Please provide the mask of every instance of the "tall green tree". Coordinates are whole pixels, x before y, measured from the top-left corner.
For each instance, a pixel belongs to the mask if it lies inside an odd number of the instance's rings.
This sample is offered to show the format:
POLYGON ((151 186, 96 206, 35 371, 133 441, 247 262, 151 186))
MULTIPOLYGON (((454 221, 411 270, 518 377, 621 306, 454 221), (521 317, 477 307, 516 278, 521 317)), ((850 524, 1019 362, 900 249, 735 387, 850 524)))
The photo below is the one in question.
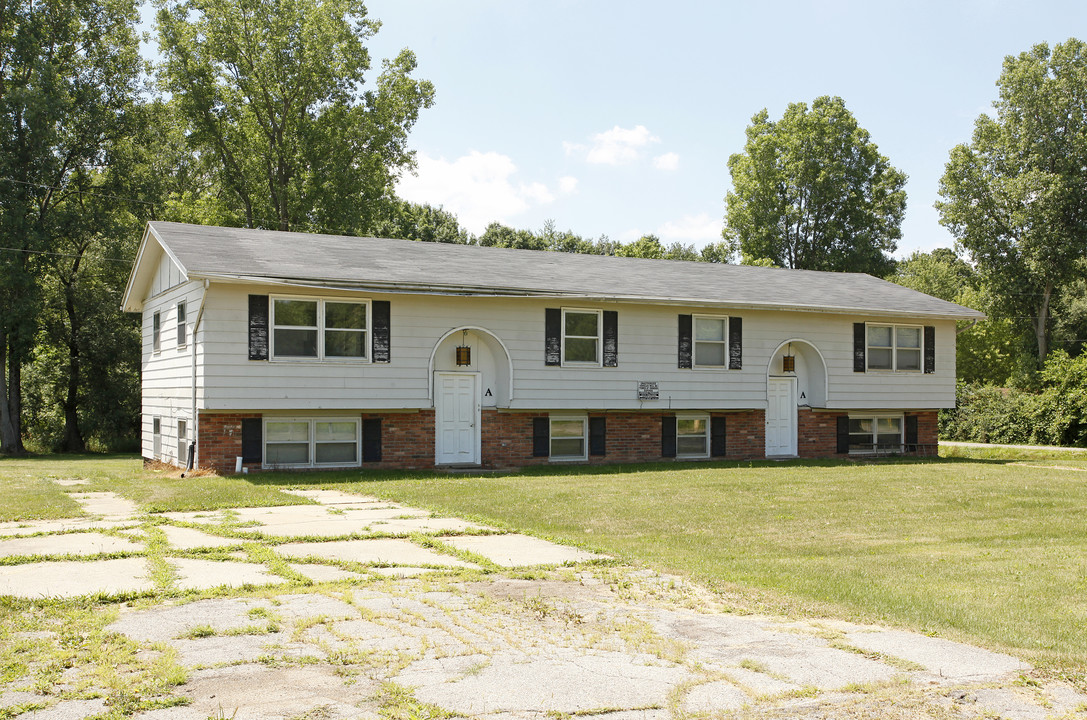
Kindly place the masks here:
POLYGON ((430 82, 413 78, 416 56, 406 48, 393 60, 386 60, 373 86, 365 86, 372 61, 365 44, 379 29, 380 23, 369 18, 361 0, 157 0, 160 49, 164 59, 158 71, 165 91, 171 93, 184 120, 193 149, 213 166, 230 215, 222 221, 281 230, 317 230, 348 234, 366 234, 381 215, 399 173, 413 166, 414 156, 406 139, 421 110, 433 104, 434 90, 430 82))
POLYGON ((1049 352, 1053 305, 1073 280, 1082 277, 1087 264, 1087 183, 1084 171, 1087 166, 1087 46, 1079 40, 1071 39, 1050 49, 1045 43, 1034 46, 1030 51, 1005 58, 998 84, 999 97, 994 103, 995 118, 983 113, 976 121, 971 142, 953 147, 940 187, 941 201, 936 204, 941 220, 968 253, 994 296, 994 308, 1009 318, 1026 318, 1039 365, 1049 352))
MULTIPOLYGON (((10 454, 23 452, 23 367, 34 350, 43 311, 43 281, 66 266, 72 302, 83 302, 75 285, 87 227, 76 200, 88 178, 110 164, 110 148, 128 133, 129 114, 139 90, 141 64, 134 27, 138 16, 133 0, 55 0, 47 3, 17 0, 0 5, 0 185, 0 233, 6 249, 0 252, 0 451, 10 454)), ((59 358, 69 374, 79 374, 80 355, 72 345, 59 358)))
POLYGON ((460 226, 456 216, 440 207, 395 199, 388 204, 386 214, 378 220, 372 230, 373 236, 406 239, 428 242, 467 244, 472 241, 472 236, 460 226))
POLYGON ((810 106, 803 102, 790 104, 780 120, 771 120, 765 108, 754 116, 747 130, 744 151, 731 156, 728 163, 734 188, 726 195, 726 227, 723 235, 745 263, 767 259, 781 267, 819 270, 865 272, 882 277, 893 271, 894 263, 890 255, 896 248, 906 204, 905 174, 891 165, 839 97, 820 96, 810 106))

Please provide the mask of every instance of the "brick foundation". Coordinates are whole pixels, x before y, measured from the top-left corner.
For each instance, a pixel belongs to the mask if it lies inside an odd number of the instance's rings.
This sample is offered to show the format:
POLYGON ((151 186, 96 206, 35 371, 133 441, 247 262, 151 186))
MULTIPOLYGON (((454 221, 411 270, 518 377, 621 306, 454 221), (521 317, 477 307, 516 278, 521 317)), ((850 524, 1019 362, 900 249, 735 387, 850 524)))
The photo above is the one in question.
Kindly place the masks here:
MULTIPOLYGON (((849 412, 817 411, 807 408, 798 408, 798 432, 797 436, 798 458, 818 458, 847 457, 837 452, 837 417, 848 416, 849 412)), ((924 455, 936 455, 938 446, 938 411, 934 410, 908 411, 903 413, 904 417, 916 416, 918 420, 918 448, 904 454, 913 456, 924 455)))
MULTIPOLYGON (((434 467, 435 447, 435 418, 433 408, 415 412, 363 413, 356 415, 363 420, 381 418, 382 460, 377 462, 364 462, 361 469, 428 469, 434 467)), ((483 468, 513 468, 550 463, 548 457, 533 457, 533 419, 547 416, 546 412, 500 412, 494 408, 484 408, 481 413, 482 431, 481 453, 483 468)), ((588 464, 652 462, 666 460, 661 454, 661 428, 663 413, 641 412, 589 413, 589 417, 605 416, 607 420, 606 455, 589 455, 588 464)), ((199 466, 222 474, 234 472, 236 458, 242 454, 242 419, 262 417, 259 413, 200 413, 198 429, 199 466)), ((762 409, 711 414, 711 423, 723 420, 726 425, 726 456, 717 459, 736 460, 759 459, 765 457, 765 414, 762 409)), ((799 408, 797 441, 799 458, 845 457, 837 453, 837 418, 848 412, 830 412, 799 408)), ((915 454, 934 454, 937 443, 937 411, 905 412, 918 418, 918 444, 924 447, 915 454)), ((246 463, 250 471, 261 470, 261 463, 246 463)))

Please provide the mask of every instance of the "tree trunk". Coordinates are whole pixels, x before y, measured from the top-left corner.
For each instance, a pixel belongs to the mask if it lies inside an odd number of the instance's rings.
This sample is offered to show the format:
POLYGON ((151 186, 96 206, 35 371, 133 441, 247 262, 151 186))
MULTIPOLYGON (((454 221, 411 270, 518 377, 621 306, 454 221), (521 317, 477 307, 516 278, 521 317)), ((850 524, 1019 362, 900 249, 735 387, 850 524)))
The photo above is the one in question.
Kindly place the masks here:
POLYGON ((13 359, 9 369, 8 360, 7 332, 0 330, 0 453, 7 455, 22 455, 26 453, 21 440, 20 413, 21 409, 20 386, 21 371, 17 369, 17 363, 13 359))
MULTIPOLYGON (((78 409, 79 405, 79 390, 81 370, 81 357, 78 344, 79 326, 76 310, 72 283, 65 282, 65 308, 68 320, 67 344, 69 352, 69 361, 67 391, 63 406, 65 423, 61 449, 67 452, 85 452, 86 446, 79 425, 78 409)), ((76 266, 78 270, 78 259, 76 266)))
POLYGON ((1043 364, 1048 353, 1047 333, 1049 310, 1053 286, 1053 282, 1047 282, 1043 293, 1042 298, 1035 321, 1035 330, 1038 352, 1038 356, 1039 364, 1043 364))

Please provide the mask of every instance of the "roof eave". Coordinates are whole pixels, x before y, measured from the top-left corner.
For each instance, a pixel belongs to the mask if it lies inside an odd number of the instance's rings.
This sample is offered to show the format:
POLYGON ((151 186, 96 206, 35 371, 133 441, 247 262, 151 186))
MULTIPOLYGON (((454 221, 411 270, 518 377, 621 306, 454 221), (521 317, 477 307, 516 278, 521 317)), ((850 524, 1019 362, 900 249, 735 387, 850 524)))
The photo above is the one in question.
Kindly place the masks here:
POLYGON ((725 309, 824 313, 884 317, 922 317, 940 320, 985 319, 985 315, 978 311, 963 307, 964 312, 948 312, 881 310, 865 307, 810 305, 793 305, 777 303, 743 303, 692 298, 642 295, 605 295, 575 292, 557 292, 552 289, 533 289, 478 286, 369 281, 332 281, 325 279, 242 275, 234 273, 193 273, 187 275, 191 280, 204 279, 219 282, 259 285, 278 285, 287 287, 401 294, 418 294, 498 297, 522 297, 568 299, 573 298, 606 303, 635 303, 658 304, 691 307, 717 307, 725 309))

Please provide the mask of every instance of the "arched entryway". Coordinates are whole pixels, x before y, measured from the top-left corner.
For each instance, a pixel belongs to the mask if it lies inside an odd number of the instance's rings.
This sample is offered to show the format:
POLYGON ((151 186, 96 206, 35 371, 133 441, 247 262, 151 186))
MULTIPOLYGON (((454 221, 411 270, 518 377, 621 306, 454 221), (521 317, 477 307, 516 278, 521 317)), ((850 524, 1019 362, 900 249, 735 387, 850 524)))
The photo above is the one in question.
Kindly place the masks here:
POLYGON ((435 411, 435 463, 441 465, 479 464, 481 460, 481 441, 482 413, 484 408, 508 407, 513 393, 513 368, 508 351, 499 338, 484 328, 464 326, 447 331, 434 346, 429 364, 430 392, 435 411))
POLYGON ((771 355, 767 369, 766 456, 796 456, 798 437, 798 407, 815 408, 825 407, 827 403, 827 373, 825 361, 817 347, 804 339, 792 338, 782 342, 771 355))

